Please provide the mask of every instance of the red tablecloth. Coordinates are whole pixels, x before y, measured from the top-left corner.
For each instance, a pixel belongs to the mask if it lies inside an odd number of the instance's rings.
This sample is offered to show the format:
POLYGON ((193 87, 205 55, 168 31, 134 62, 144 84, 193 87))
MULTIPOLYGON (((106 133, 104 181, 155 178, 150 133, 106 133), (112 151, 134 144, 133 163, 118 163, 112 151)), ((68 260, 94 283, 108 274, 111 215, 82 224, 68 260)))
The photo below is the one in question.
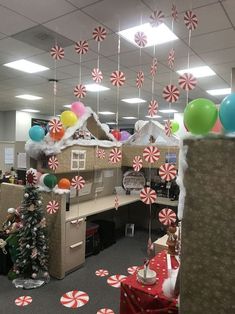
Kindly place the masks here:
MULTIPOLYGON (((140 314, 146 313, 153 314, 157 313, 164 314, 178 314, 177 302, 175 299, 171 300, 167 298, 163 295, 162 289, 162 285, 165 279, 168 278, 168 274, 166 256, 166 251, 163 251, 155 256, 150 262, 150 269, 157 271, 157 281, 155 285, 149 286, 143 285, 136 280, 136 274, 127 277, 127 278, 121 285, 120 313, 121 314, 140 314)), ((174 257, 171 257, 172 268, 178 268, 178 263, 174 257)))

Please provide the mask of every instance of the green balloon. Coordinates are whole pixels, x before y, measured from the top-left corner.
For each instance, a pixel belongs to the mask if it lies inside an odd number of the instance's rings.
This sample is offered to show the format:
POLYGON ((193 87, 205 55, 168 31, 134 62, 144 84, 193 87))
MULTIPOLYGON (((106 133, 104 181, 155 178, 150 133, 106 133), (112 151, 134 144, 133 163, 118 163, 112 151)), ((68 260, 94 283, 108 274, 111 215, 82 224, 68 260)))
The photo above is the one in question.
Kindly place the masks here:
POLYGON ((56 176, 52 174, 49 174, 45 176, 43 182, 48 188, 52 189, 56 186, 57 182, 57 178, 56 176))
POLYGON ((191 133, 200 135, 204 135, 208 133, 213 127, 217 119, 218 113, 217 109, 214 103, 211 101, 207 99, 202 98, 198 98, 188 103, 184 111, 184 121, 185 125, 191 133))
POLYGON ((174 133, 178 131, 179 129, 179 123, 176 121, 171 121, 171 127, 172 133, 174 133))

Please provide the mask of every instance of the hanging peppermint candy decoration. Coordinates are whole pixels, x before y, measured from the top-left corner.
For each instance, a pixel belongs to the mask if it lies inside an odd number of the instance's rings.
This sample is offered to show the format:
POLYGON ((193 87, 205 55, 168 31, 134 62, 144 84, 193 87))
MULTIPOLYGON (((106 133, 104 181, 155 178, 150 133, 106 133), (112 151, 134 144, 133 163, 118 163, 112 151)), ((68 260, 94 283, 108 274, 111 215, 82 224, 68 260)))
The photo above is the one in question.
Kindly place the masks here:
POLYGON ((94 68, 92 72, 92 78, 97 84, 101 83, 103 79, 103 75, 100 69, 96 68, 94 68))
POLYGON ((185 12, 184 17, 184 21, 185 25, 188 29, 192 31, 196 29, 198 25, 198 20, 196 14, 190 10, 189 10, 185 12))
POLYGON ((60 302, 63 306, 70 308, 77 309, 75 308, 81 307, 88 303, 89 299, 89 298, 88 294, 82 291, 81 291, 73 290, 75 291, 70 291, 66 293, 61 297, 60 302))
POLYGON ((121 284, 121 282, 123 282, 126 278, 126 276, 122 275, 114 275, 112 276, 107 279, 107 283, 111 286, 115 288, 120 288, 121 284))
POLYGON ((55 118, 54 118, 50 120, 48 124, 49 128, 49 131, 53 133, 54 134, 60 132, 63 128, 63 126, 60 120, 55 118))
POLYGON ((153 58, 153 60, 152 64, 150 68, 150 73, 152 76, 153 78, 156 74, 157 72, 157 67, 158 63, 157 58, 153 58))
POLYGON ((161 165, 159 169, 159 173, 160 177, 164 180, 169 181, 173 180, 176 176, 177 171, 176 170, 175 166, 171 164, 167 163, 166 163, 162 165, 161 165))
POLYGON ((31 169, 27 170, 26 175, 26 183, 31 186, 35 186, 37 183, 38 182, 37 171, 36 169, 30 168, 31 169))
POLYGON ((153 12, 150 16, 150 23, 152 27, 156 27, 163 23, 164 19, 164 17, 165 17, 163 12, 159 10, 157 10, 153 12))
POLYGON ((120 87, 124 85, 126 79, 124 73, 121 71, 117 71, 119 70, 112 72, 111 77, 110 75, 110 80, 112 84, 113 85, 117 87, 120 87))
POLYGON ((96 157, 100 159, 105 159, 106 155, 105 150, 103 149, 98 149, 96 153, 96 157))
POLYGON ((55 156, 51 156, 48 161, 48 164, 49 168, 55 171, 58 167, 59 165, 58 158, 55 156))
POLYGON ((153 163, 159 160, 160 156, 160 152, 156 146, 149 146, 145 148, 143 152, 143 156, 145 160, 146 161, 150 163, 153 163))
POLYGON ((185 73, 183 74, 179 77, 179 78, 178 82, 180 87, 183 89, 187 91, 192 90, 196 87, 197 83, 197 81, 195 77, 190 73, 185 73))
POLYGON ((108 270, 102 269, 100 269, 95 272, 96 276, 100 277, 104 277, 109 275, 109 274, 108 270))
POLYGON ((84 98, 86 95, 86 88, 83 84, 79 84, 75 86, 74 91, 74 95, 78 98, 84 98))
POLYGON ((141 157, 139 156, 135 156, 133 160, 133 167, 134 171, 138 172, 139 171, 140 171, 143 166, 143 161, 141 157))
POLYGON ((57 201, 53 200, 51 201, 49 201, 46 207, 48 215, 49 214, 54 214, 58 211, 59 207, 59 203, 57 201))
POLYGON ((179 98, 179 89, 174 85, 168 85, 164 88, 163 93, 163 97, 166 101, 171 103, 176 102, 179 98))
POLYGON ((15 298, 15 303, 16 305, 21 307, 26 306, 32 303, 32 299, 33 300, 31 296, 22 296, 18 297, 16 300, 15 298))
POLYGON ((75 43, 75 50, 79 55, 83 55, 87 53, 89 48, 88 43, 86 40, 82 40, 75 43))
POLYGON ((114 148, 110 151, 109 158, 110 162, 113 163, 117 163, 121 161, 122 157, 122 153, 120 149, 115 147, 116 148, 114 148))
POLYGON ((146 187, 142 189, 140 193, 140 198, 143 203, 147 204, 151 204, 155 202, 157 198, 157 194, 156 194, 155 190, 154 190, 149 187, 146 187))
POLYGON ((177 8, 175 4, 172 4, 172 9, 171 14, 174 21, 177 22, 178 20, 178 12, 177 8))
POLYGON ((170 225, 176 221, 176 215, 174 211, 172 209, 168 208, 163 208, 159 213, 158 218, 159 216, 159 221, 164 225, 170 225))
POLYGON ((171 136, 172 132, 172 124, 170 120, 168 119, 165 123, 164 130, 165 128, 165 133, 169 138, 171 136))
POLYGON ((119 200, 118 195, 115 195, 114 206, 115 209, 118 210, 119 204, 119 200))
POLYGON ((141 48, 144 48, 146 46, 147 42, 147 37, 144 32, 140 32, 142 31, 138 32, 134 35, 134 39, 135 43, 141 48))
POLYGON ((140 89, 143 85, 144 79, 144 75, 143 71, 139 71, 137 74, 136 83, 137 88, 139 88, 140 89))
POLYGON ((168 56, 168 66, 172 69, 174 68, 175 56, 175 50, 172 48, 169 53, 168 56))
POLYGON ((83 177, 81 176, 76 176, 72 178, 71 182, 71 186, 77 190, 79 190, 83 188, 85 184, 85 181, 83 177))
POLYGON ((99 310, 96 314, 115 314, 114 311, 108 308, 103 308, 99 310))
POLYGON ((64 49, 61 47, 57 45, 55 45, 55 46, 51 48, 50 54, 52 57, 52 58, 56 60, 60 60, 64 58, 64 49))
POLYGON ((151 100, 149 104, 148 111, 148 113, 150 117, 154 117, 157 113, 158 106, 158 102, 155 100, 151 100))
POLYGON ((93 32, 93 39, 98 42, 101 42, 106 38, 107 32, 105 28, 101 26, 99 26, 95 28, 93 32))

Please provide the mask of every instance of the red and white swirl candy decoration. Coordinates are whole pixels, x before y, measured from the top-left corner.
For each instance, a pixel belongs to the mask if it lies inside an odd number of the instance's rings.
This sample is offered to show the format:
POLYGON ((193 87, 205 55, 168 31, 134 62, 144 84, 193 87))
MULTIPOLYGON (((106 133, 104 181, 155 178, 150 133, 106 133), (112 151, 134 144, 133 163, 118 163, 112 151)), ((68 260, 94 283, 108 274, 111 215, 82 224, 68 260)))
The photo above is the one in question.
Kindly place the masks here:
POLYGON ((26 306, 32 303, 32 299, 33 300, 31 296, 22 296, 18 297, 16 300, 15 298, 15 303, 16 305, 21 307, 26 306))
POLYGON ((150 16, 150 23, 152 27, 156 27, 163 23, 164 19, 164 17, 165 17, 163 12, 159 10, 157 10, 153 12, 150 16))
POLYGON ((77 190, 81 190, 84 186, 85 185, 85 181, 83 177, 81 176, 76 176, 72 178, 71 182, 71 186, 77 190))
POLYGON ((81 307, 88 303, 89 299, 89 298, 88 294, 82 291, 74 290, 66 293, 61 297, 60 302, 64 307, 66 307, 75 309, 79 307, 81 307))
POLYGON ((37 174, 37 170, 32 168, 31 168, 27 170, 26 175, 26 181, 27 185, 34 186, 37 184, 38 180, 37 174))
POLYGON ((167 120, 165 123, 164 127, 165 133, 168 137, 170 137, 172 133, 172 124, 170 120, 167 120))
POLYGON ((159 160, 160 156, 160 152, 156 146, 147 146, 149 147, 145 147, 143 152, 143 156, 145 160, 146 161, 150 163, 153 163, 159 160))
POLYGON ((107 32, 105 28, 101 26, 99 26, 95 28, 93 32, 93 39, 98 42, 101 42, 106 38, 107 32))
POLYGON ((55 118, 54 118, 50 120, 48 124, 49 128, 49 131, 53 133, 54 134, 60 132, 63 128, 63 126, 60 120, 55 118))
POLYGON ((75 50, 78 54, 82 55, 87 53, 89 48, 88 43, 86 40, 82 40, 75 43, 75 50))
POLYGON ((156 115, 157 113, 158 106, 158 102, 155 100, 151 100, 149 104, 148 111, 149 116, 152 117, 156 115))
POLYGON ((55 45, 55 46, 51 48, 50 52, 50 56, 51 55, 53 59, 58 60, 60 60, 64 58, 64 49, 61 47, 57 45, 55 45))
POLYGON ((109 275, 109 274, 108 270, 102 269, 100 269, 95 272, 96 276, 100 277, 104 277, 109 275))
POLYGON ((136 172, 140 171, 143 166, 143 159, 139 156, 135 156, 133 160, 133 168, 135 172, 136 170, 136 172))
POLYGON ((164 225, 170 225, 176 221, 176 215, 174 211, 172 209, 168 208, 163 208, 159 213, 158 215, 159 219, 160 222, 164 225))
POLYGON ((86 88, 83 84, 79 84, 75 86, 74 91, 74 95, 78 98, 84 98, 86 95, 86 88))
POLYGON ((168 58, 168 66, 172 69, 174 68, 175 56, 175 50, 173 48, 169 51, 168 58))
POLYGON ((146 46, 147 42, 147 37, 144 32, 140 32, 142 31, 138 32, 134 35, 134 39, 135 43, 141 48, 144 48, 146 46))
POLYGON ((94 68, 92 72, 92 78, 97 84, 101 83, 103 79, 103 75, 100 69, 98 68, 94 68))
POLYGON ((124 85, 126 79, 124 73, 121 71, 117 71, 119 70, 112 72, 110 78, 110 80, 112 84, 113 85, 117 87, 120 87, 124 85))
POLYGON ((48 164, 49 168, 55 171, 58 167, 59 165, 58 158, 55 156, 51 156, 48 161, 48 164))
POLYGON ((115 314, 113 310, 107 308, 103 308, 99 310, 96 314, 115 314))
POLYGON ((190 10, 189 10, 185 12, 184 17, 184 21, 185 25, 188 29, 192 31, 196 29, 198 25, 198 20, 196 14, 190 10))
POLYGON ((119 206, 119 200, 118 195, 115 195, 114 206, 115 209, 117 210, 119 206))
POLYGON ((158 63, 157 58, 153 58, 153 60, 152 64, 150 68, 150 73, 152 76, 153 78, 156 74, 157 72, 157 67, 158 63))
POLYGON ((196 87, 197 83, 197 79, 190 73, 185 73, 181 75, 180 76, 178 80, 179 86, 183 89, 187 91, 193 90, 196 87))
POLYGON ((127 276, 121 275, 114 275, 110 277, 107 280, 108 285, 109 285, 115 288, 120 288, 121 284, 121 282, 125 281, 126 277, 127 276))
POLYGON ((172 4, 172 9, 171 14, 174 21, 177 22, 178 18, 178 12, 177 8, 175 4, 172 4))
POLYGON ((131 266, 133 267, 129 267, 127 270, 127 272, 131 275, 135 274, 139 268, 138 266, 131 266))
POLYGON ((120 149, 115 147, 116 148, 114 148, 110 151, 109 158, 110 162, 113 163, 117 163, 121 161, 122 157, 122 153, 120 149))
POLYGON ((159 169, 159 173, 160 177, 164 180, 169 181, 173 180, 176 176, 177 171, 176 170, 175 166, 171 164, 167 163, 166 163, 162 165, 161 165, 159 169))
POLYGON ((105 150, 103 149, 98 149, 96 153, 97 158, 101 159, 105 159, 106 155, 105 150))
POLYGON ((140 193, 140 198, 143 203, 147 204, 151 204, 155 202, 157 198, 157 194, 156 194, 155 190, 154 190, 149 187, 146 187, 142 189, 140 193))
POLYGON ((179 89, 174 85, 168 85, 164 88, 163 93, 163 97, 167 102, 171 103, 176 102, 179 98, 179 89))
POLYGON ((144 78, 144 73, 141 71, 140 70, 137 74, 136 83, 137 88, 139 88, 139 89, 143 86, 144 78))
POLYGON ((59 203, 57 201, 53 200, 51 201, 49 201, 46 207, 48 215, 49 214, 54 214, 58 211, 59 207, 59 203))

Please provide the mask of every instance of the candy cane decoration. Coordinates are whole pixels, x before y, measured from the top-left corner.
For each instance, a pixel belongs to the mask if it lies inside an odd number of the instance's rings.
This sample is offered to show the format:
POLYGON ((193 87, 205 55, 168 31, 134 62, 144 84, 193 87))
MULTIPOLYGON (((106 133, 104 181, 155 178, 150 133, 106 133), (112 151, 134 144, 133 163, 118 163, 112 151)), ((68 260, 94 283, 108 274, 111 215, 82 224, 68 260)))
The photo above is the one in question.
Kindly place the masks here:
POLYGON ((114 148, 110 151, 109 158, 110 162, 112 163, 116 163, 120 162, 122 158, 122 154, 121 150, 115 147, 116 148, 114 148))
POLYGON ((48 215, 49 214, 54 214, 58 211, 59 207, 59 203, 57 201, 53 200, 51 201, 49 201, 46 207, 48 215))
POLYGON ((105 150, 103 149, 98 149, 97 152, 96 157, 97 155, 97 158, 101 159, 105 159, 106 155, 105 150))
POLYGON ((176 176, 177 171, 176 170, 175 166, 171 164, 167 163, 166 163, 162 165, 161 165, 159 169, 159 173, 160 177, 164 180, 169 181, 173 180, 176 176))
POLYGON ((187 91, 192 90, 196 87, 197 83, 197 81, 195 77, 190 73, 185 73, 183 74, 179 77, 179 78, 178 82, 180 87, 183 89, 187 91))
POLYGON ((174 85, 168 85, 164 88, 163 93, 163 97, 166 101, 171 103, 176 102, 179 98, 179 89, 174 85))
POLYGON ((86 40, 83 40, 76 42, 75 46, 75 50, 79 55, 83 55, 87 53, 89 48, 88 43, 86 40))
POLYGON ((159 213, 158 218, 159 216, 159 221, 164 225, 170 225, 176 221, 176 215, 174 211, 172 209, 168 208, 163 208, 159 213))
POLYGON ((156 74, 157 72, 157 67, 158 63, 157 58, 153 58, 153 60, 152 64, 150 68, 150 73, 152 76, 153 78, 156 74))
POLYGON ((79 84, 75 86, 74 91, 74 95, 79 98, 84 98, 86 95, 86 87, 84 85, 80 84, 79 84))
POLYGON ((64 49, 61 47, 57 45, 55 45, 55 46, 51 48, 50 54, 52 57, 52 58, 56 60, 60 60, 64 58, 64 49))
POLYGON ((145 160, 146 161, 150 163, 153 163, 159 160, 160 156, 160 152, 156 146, 149 146, 145 148, 143 152, 143 156, 145 160))
POLYGON ((136 83, 137 88, 139 88, 139 89, 143 86, 144 78, 144 73, 141 71, 140 70, 137 74, 136 83))
POLYGON ((101 83, 103 79, 103 75, 100 69, 98 68, 94 68, 92 72, 92 78, 97 84, 101 83))
POLYGON ((196 29, 198 25, 198 20, 196 14, 190 10, 189 10, 185 12, 184 17, 184 21, 185 25, 188 29, 192 31, 196 29))
POLYGON ((150 16, 150 23, 152 27, 156 27, 163 23, 164 19, 164 17, 165 17, 163 12, 159 10, 157 10, 153 12, 150 16))
POLYGON ((84 187, 85 183, 85 181, 83 177, 81 176, 76 176, 72 178, 71 182, 71 186, 74 188, 79 191, 80 190, 84 187))
POLYGON ((172 124, 170 120, 167 120, 165 123, 164 130, 165 128, 165 133, 169 138, 171 136, 172 132, 172 124))
POLYGON ((146 46, 147 42, 147 37, 144 32, 137 32, 134 36, 134 40, 135 42, 139 47, 144 48, 146 46))
POLYGON ((81 307, 88 303, 89 299, 89 298, 88 294, 82 291, 74 290, 66 293, 61 297, 60 302, 62 305, 66 307, 75 309, 76 308, 81 307))
POLYGON ((156 194, 155 190, 154 190, 149 187, 146 187, 142 189, 140 193, 140 198, 143 203, 147 204, 151 204, 155 202, 157 198, 157 194, 156 194))
POLYGON ((53 133, 54 134, 60 132, 63 128, 63 126, 60 120, 55 118, 54 118, 50 120, 48 124, 49 128, 49 131, 53 133))
POLYGON ((172 69, 174 68, 175 56, 175 50, 172 48, 169 53, 168 58, 168 66, 172 69))
POLYGON ((48 161, 48 164, 49 168, 55 171, 58 167, 59 165, 58 158, 55 156, 51 156, 48 161))
POLYGON ((135 156, 133 160, 133 167, 134 171, 138 172, 139 171, 140 171, 143 166, 143 161, 141 157, 139 156, 135 156))
POLYGON ((98 42, 101 42, 106 38, 107 32, 105 28, 101 26, 99 26, 95 28, 93 32, 93 39, 98 42))
POLYGON ((137 266, 131 266, 133 267, 129 267, 127 270, 127 272, 131 275, 135 274, 138 270, 140 268, 137 266))
POLYGON ((124 85, 126 79, 124 73, 121 71, 117 71, 119 70, 112 72, 111 77, 110 75, 110 80, 112 84, 113 85, 117 87, 120 87, 124 85))
POLYGON ((113 310, 107 308, 103 308, 101 309, 96 313, 99 314, 115 314, 113 310))
POLYGON ((96 276, 100 277, 104 277, 109 275, 109 274, 108 270, 102 269, 100 269, 95 272, 96 276))
POLYGON ((150 117, 154 117, 157 113, 158 106, 158 102, 155 100, 151 100, 149 104, 148 111, 148 113, 150 117))
POLYGON ((120 288, 121 284, 121 282, 125 281, 126 277, 127 276, 121 275, 114 275, 110 277, 107 280, 108 285, 109 285, 115 288, 120 288))
POLYGON ((30 296, 21 296, 16 299, 15 300, 15 304, 18 306, 23 307, 21 306, 26 306, 32 303, 32 297, 30 296))

